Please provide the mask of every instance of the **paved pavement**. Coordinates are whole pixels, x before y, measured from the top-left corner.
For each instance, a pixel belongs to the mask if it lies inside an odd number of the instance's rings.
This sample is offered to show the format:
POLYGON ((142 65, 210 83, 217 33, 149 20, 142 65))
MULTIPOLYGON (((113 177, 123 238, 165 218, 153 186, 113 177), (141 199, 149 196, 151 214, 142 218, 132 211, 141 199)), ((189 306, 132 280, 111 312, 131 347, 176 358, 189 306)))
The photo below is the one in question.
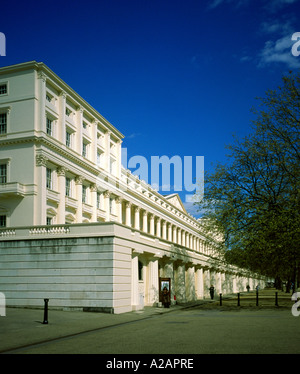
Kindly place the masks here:
POLYGON ((187 307, 187 305, 183 306, 176 305, 169 308, 165 308, 145 307, 143 310, 120 314, 115 314, 99 313, 76 311, 48 310, 48 324, 43 324, 44 314, 43 309, 15 308, 6 308, 6 316, 0 317, 0 353, 4 353, 10 351, 20 348, 69 336, 75 336, 84 332, 99 330, 115 326, 131 323, 145 319, 151 318, 152 316, 175 312, 187 307))
POLYGON ((6 317, 0 317, 0 353, 127 353, 262 353, 300 353, 300 317, 294 317, 289 309, 273 310, 244 309, 226 311, 219 308, 209 309, 213 305, 209 299, 192 304, 182 306, 176 305, 169 309, 148 307, 141 311, 131 312, 117 315, 111 314, 74 311, 60 311, 48 309, 48 324, 43 324, 43 309, 34 309, 6 308, 6 317), (162 344, 165 339, 168 343, 162 344))

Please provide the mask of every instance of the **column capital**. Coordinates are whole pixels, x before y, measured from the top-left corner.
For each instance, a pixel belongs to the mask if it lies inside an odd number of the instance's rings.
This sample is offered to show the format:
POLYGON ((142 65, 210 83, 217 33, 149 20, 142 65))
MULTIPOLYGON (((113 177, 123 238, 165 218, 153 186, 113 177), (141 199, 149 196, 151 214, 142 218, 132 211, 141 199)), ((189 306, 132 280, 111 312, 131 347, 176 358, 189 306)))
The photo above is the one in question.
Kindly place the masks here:
POLYGON ((36 155, 36 166, 44 166, 46 167, 48 159, 44 155, 38 154, 40 155, 36 155))
POLYGON ((94 184, 91 184, 90 188, 91 192, 97 192, 97 187, 96 183, 92 183, 94 184))
POLYGON ((121 204, 122 202, 122 198, 119 196, 118 195, 115 199, 115 200, 117 204, 121 204))
POLYGON ((66 99, 67 95, 67 94, 63 89, 59 94, 59 96, 63 98, 64 99, 66 99))
POLYGON ((75 184, 78 185, 82 185, 83 181, 84 181, 84 177, 82 176, 76 176, 75 179, 75 184))
POLYGON ((40 79, 44 82, 46 82, 47 77, 45 73, 40 71, 39 73, 38 71, 38 79, 40 79))
POLYGON ((84 111, 84 108, 81 106, 79 106, 77 107, 77 111, 79 111, 82 115, 84 111))
POLYGON ((68 170, 67 168, 63 166, 58 166, 56 170, 57 170, 57 175, 60 176, 65 176, 67 170, 68 170))
POLYGON ((111 191, 108 190, 104 191, 103 195, 105 198, 109 198, 111 193, 109 192, 111 191))

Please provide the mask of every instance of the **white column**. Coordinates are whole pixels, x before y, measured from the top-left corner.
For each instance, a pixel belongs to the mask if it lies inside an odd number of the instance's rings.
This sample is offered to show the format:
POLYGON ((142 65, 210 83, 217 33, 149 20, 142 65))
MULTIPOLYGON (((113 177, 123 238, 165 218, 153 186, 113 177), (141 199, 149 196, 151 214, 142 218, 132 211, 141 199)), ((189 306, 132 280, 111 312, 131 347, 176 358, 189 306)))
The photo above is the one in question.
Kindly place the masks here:
POLYGON ((186 300, 186 296, 185 277, 185 264, 179 264, 177 267, 175 282, 175 290, 176 298, 178 302, 185 302, 186 300))
POLYGON ((60 199, 58 209, 58 218, 57 223, 60 224, 65 224, 65 176, 66 168, 62 166, 61 166, 57 168, 58 184, 58 191, 60 194, 60 199))
POLYGON ((77 111, 77 120, 76 118, 77 124, 77 129, 76 134, 77 140, 75 143, 76 149, 75 149, 81 156, 82 154, 82 145, 83 141, 82 132, 83 124, 82 126, 83 120, 83 108, 81 107, 79 107, 77 111))
POLYGON ((134 209, 135 217, 134 216, 135 224, 135 229, 140 230, 140 209, 139 207, 135 207, 134 209))
POLYGON ((177 237, 177 242, 180 246, 181 244, 181 228, 178 228, 177 237))
POLYGON ((139 305, 139 301, 138 278, 138 257, 137 255, 133 255, 132 260, 131 283, 131 299, 132 309, 135 310, 137 305, 139 305))
POLYGON ((164 240, 167 240, 167 224, 165 220, 164 220, 162 224, 163 225, 162 228, 162 236, 164 240))
POLYGON ((148 224, 147 211, 143 211, 143 230, 146 234, 148 230, 148 224))
POLYGON ((189 266, 186 271, 186 277, 185 281, 186 287, 186 300, 189 301, 195 300, 195 270, 194 266, 189 266))
POLYGON ((46 195, 47 191, 46 186, 46 174, 47 158, 42 155, 36 155, 36 162, 37 170, 35 182, 37 186, 38 191, 37 195, 34 200, 35 201, 34 212, 34 217, 33 217, 35 225, 46 225, 46 219, 47 215, 46 208, 46 199, 47 201, 46 195))
POLYGON ((158 259, 154 258, 155 259, 150 260, 148 266, 148 304, 151 305, 156 305, 159 301, 159 285, 158 264, 158 259))
POLYGON ((91 145, 92 149, 92 156, 91 160, 96 164, 97 164, 97 135, 98 125, 98 121, 94 120, 91 126, 91 130, 93 135, 92 134, 92 138, 93 140, 91 145))
POLYGON ((152 214, 150 214, 150 234, 153 235, 154 235, 154 215, 152 214))
POLYGON ((199 241, 199 247, 200 253, 204 253, 204 249, 203 242, 200 238, 199 241))
POLYGON ((173 243, 176 244, 177 242, 177 229, 176 225, 173 225, 173 243))
POLYGON ((161 219, 158 217, 156 221, 156 235, 159 239, 161 236, 161 219))
POLYGON ((81 223, 82 221, 82 184, 84 179, 82 176, 78 176, 75 178, 76 190, 77 205, 76 218, 76 223, 81 223))
POLYGON ((186 241, 185 245, 188 249, 189 247, 189 233, 186 233, 186 241))
POLYGON ((92 184, 90 188, 91 194, 91 204, 93 208, 92 213, 92 222, 97 222, 97 188, 96 184, 92 184))
POLYGON ((122 200, 118 195, 115 199, 116 209, 117 221, 118 222, 122 224, 122 200))
POLYGON ((122 154, 121 148, 122 140, 118 140, 116 143, 116 159, 117 157, 116 166, 116 174, 117 178, 121 178, 121 152, 122 154))
POLYGON ((128 226, 131 226, 131 204, 130 202, 126 202, 126 220, 125 224, 128 226))
POLYGON ((169 222, 168 227, 168 241, 172 241, 172 226, 169 222))
POLYGON ((186 239, 186 233, 183 229, 182 232, 182 242, 181 240, 182 246, 185 246, 186 242, 185 237, 186 239))
POLYGON ((203 282, 203 268, 197 268, 196 273, 196 297, 199 299, 203 299, 204 295, 203 282))
POLYGON ((109 192, 108 190, 103 193, 104 201, 105 218, 105 221, 108 222, 110 221, 110 190, 109 192))
POLYGON ((39 85, 39 99, 40 103, 39 107, 40 115, 39 114, 38 128, 36 129, 46 132, 46 114, 45 110, 46 90, 46 76, 43 72, 39 72, 41 73, 38 73, 39 85))
POLYGON ((59 114, 58 127, 58 131, 60 131, 59 138, 60 141, 64 144, 66 144, 66 124, 65 120, 66 112, 66 93, 63 91, 62 91, 59 96, 59 114))
POLYGON ((111 132, 109 131, 108 130, 105 134, 105 168, 109 173, 110 171, 110 138, 111 132))
POLYGON ((211 284, 210 273, 210 269, 204 269, 204 295, 207 296, 209 295, 209 288, 211 284))

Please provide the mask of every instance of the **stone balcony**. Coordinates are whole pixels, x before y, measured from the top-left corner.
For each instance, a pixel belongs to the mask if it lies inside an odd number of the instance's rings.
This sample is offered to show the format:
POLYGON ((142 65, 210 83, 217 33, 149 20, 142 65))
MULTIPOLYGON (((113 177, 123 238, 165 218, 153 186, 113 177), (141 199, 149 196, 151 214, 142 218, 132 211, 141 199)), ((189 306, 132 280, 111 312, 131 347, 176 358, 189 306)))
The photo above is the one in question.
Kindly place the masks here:
POLYGON ((26 186, 18 182, 9 182, 11 183, 0 184, 0 196, 2 197, 6 197, 19 196, 24 197, 24 196, 26 192, 26 186))

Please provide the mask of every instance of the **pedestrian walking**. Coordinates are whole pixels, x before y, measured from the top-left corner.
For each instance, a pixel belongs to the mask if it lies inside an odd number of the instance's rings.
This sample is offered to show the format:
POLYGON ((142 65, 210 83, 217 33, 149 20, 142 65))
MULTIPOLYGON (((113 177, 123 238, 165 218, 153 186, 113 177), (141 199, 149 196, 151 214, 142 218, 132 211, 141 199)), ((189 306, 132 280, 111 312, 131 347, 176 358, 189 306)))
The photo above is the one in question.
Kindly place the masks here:
POLYGON ((170 304, 170 294, 167 288, 168 287, 164 287, 163 289, 162 296, 162 302, 164 306, 164 308, 169 308, 170 304))
POLYGON ((212 284, 209 289, 211 299, 213 300, 214 298, 214 287, 212 284))
POLYGON ((249 292, 250 288, 250 286, 248 285, 245 287, 247 288, 247 292, 249 292))

